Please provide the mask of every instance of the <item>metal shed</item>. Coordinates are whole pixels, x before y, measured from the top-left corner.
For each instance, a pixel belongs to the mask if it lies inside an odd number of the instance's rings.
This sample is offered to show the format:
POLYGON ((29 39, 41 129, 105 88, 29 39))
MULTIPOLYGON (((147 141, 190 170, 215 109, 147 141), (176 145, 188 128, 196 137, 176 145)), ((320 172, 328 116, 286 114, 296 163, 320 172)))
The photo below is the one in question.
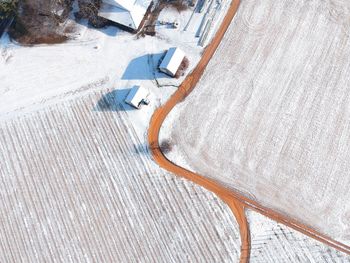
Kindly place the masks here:
POLYGON ((179 48, 175 47, 173 47, 168 50, 159 67, 159 70, 173 77, 175 76, 182 62, 185 57, 185 53, 179 48))
POLYGON ((136 108, 139 109, 141 108, 142 104, 148 105, 150 102, 149 100, 150 92, 145 88, 144 87, 135 85, 129 92, 125 100, 125 102, 131 106, 136 108))

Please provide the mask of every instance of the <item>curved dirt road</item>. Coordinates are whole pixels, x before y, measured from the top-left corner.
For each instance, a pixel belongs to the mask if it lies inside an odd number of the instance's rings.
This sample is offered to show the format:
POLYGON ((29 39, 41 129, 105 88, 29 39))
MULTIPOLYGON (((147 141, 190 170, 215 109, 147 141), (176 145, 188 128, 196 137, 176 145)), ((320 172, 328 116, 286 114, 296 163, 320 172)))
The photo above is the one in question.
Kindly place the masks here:
POLYGON ((148 138, 153 157, 158 164, 163 168, 179 176, 186 178, 216 194, 220 198, 229 205, 240 227, 241 241, 241 253, 240 262, 248 262, 250 251, 250 241, 249 228, 245 213, 245 208, 249 208, 258 212, 278 222, 282 223, 315 239, 350 255, 350 247, 345 245, 319 233, 311 228, 268 208, 262 206, 256 202, 244 196, 224 187, 215 181, 185 169, 168 160, 161 151, 159 145, 159 132, 162 125, 169 112, 174 108, 176 104, 184 100, 187 96, 194 88, 201 77, 209 61, 214 54, 221 41, 237 10, 239 5, 240 0, 233 0, 229 9, 223 21, 221 26, 215 36, 210 45, 206 48, 200 61, 192 73, 188 75, 184 81, 178 89, 166 103, 165 105, 157 109, 152 117, 148 134, 148 138))
POLYGON ((211 58, 219 45, 239 6, 239 0, 233 0, 227 14, 224 19, 220 28, 209 46, 206 48, 200 61, 193 71, 184 81, 178 89, 167 102, 164 106, 157 109, 152 117, 148 134, 148 138, 152 153, 155 160, 161 167, 175 174, 186 178, 204 187, 214 193, 228 205, 232 211, 240 228, 241 244, 241 251, 240 262, 247 262, 249 258, 250 248, 249 226, 244 211, 245 208, 243 204, 235 198, 232 197, 230 192, 211 180, 182 168, 171 162, 164 156, 159 147, 158 139, 161 126, 168 114, 176 104, 186 98, 189 93, 191 92, 202 75, 208 62, 211 58))

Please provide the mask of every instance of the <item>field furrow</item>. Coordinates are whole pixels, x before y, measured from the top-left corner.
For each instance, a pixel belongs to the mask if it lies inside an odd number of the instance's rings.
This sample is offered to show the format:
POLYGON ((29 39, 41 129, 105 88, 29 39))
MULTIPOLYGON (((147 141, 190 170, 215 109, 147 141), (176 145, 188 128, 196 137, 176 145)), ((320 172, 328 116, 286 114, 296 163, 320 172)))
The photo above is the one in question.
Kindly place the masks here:
POLYGON ((0 260, 8 262, 117 262, 160 262, 207 261, 234 262, 238 260, 240 239, 236 223, 229 208, 211 194, 201 188, 167 173, 155 165, 151 160, 147 150, 137 136, 128 114, 118 107, 113 111, 100 111, 96 106, 103 93, 96 92, 77 100, 65 102, 35 113, 0 123, 0 176, 1 190, 0 213, 0 260))

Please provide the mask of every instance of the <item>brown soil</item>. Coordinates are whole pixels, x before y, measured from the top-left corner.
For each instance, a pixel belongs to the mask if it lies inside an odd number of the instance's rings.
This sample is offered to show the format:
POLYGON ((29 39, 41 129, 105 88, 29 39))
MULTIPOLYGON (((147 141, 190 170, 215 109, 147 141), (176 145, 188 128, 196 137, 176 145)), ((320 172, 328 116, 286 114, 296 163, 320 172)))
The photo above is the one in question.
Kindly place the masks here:
POLYGON ((184 100, 195 87, 202 75, 209 61, 212 57, 220 43, 238 8, 240 0, 233 0, 229 10, 224 19, 223 23, 209 46, 205 50, 199 63, 190 75, 189 74, 178 89, 166 103, 165 105, 157 109, 152 117, 148 134, 149 144, 158 147, 151 147, 151 151, 154 159, 161 167, 177 175, 185 178, 205 188, 214 193, 229 205, 240 227, 241 241, 242 244, 240 262, 248 262, 250 253, 250 236, 248 224, 245 213, 245 208, 251 209, 287 226, 292 228, 317 240, 348 254, 350 254, 350 247, 345 245, 319 233, 307 225, 301 224, 293 219, 289 218, 284 215, 270 209, 262 206, 258 203, 236 192, 226 188, 215 181, 181 167, 167 159, 159 147, 159 132, 162 125, 169 112, 174 108, 176 104, 184 100))

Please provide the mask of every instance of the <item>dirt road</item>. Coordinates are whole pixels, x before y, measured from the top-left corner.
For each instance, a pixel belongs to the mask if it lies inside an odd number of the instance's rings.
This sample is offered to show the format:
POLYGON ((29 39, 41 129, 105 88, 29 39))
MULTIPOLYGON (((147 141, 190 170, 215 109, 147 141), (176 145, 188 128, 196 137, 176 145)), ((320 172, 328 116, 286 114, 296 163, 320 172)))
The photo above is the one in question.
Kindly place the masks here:
POLYGON ((244 210, 244 205, 235 198, 232 198, 231 193, 216 183, 202 176, 182 168, 171 162, 164 156, 159 147, 158 137, 161 126, 168 114, 176 104, 186 98, 187 96, 193 89, 203 73, 208 62, 215 52, 221 41, 239 6, 239 0, 233 0, 229 10, 219 30, 209 46, 205 50, 199 63, 192 73, 187 77, 179 88, 167 102, 164 106, 156 110, 151 120, 148 137, 150 145, 154 145, 157 147, 152 147, 152 154, 157 163, 162 167, 175 174, 186 178, 204 187, 218 196, 229 205, 240 227, 241 243, 241 262, 247 262, 249 258, 250 246, 249 228, 244 210))
POLYGON ((150 145, 154 146, 151 150, 155 160, 160 166, 177 175, 188 179, 200 185, 213 192, 229 205, 235 216, 240 227, 241 239, 242 244, 241 251, 241 262, 246 262, 249 260, 250 248, 250 240, 249 229, 245 213, 245 208, 250 208, 278 222, 282 223, 326 244, 346 253, 350 255, 350 247, 347 246, 315 231, 311 228, 268 208, 262 206, 258 203, 242 195, 227 189, 213 180, 207 178, 178 166, 167 159, 161 151, 158 142, 160 129, 166 117, 176 104, 184 100, 187 96, 194 88, 201 77, 210 59, 211 59, 220 43, 239 6, 239 0, 234 0, 231 5, 229 10, 219 30, 211 43, 206 49, 199 63, 192 73, 187 77, 179 88, 167 102, 164 106, 159 108, 154 114, 151 120, 148 137, 150 145))

